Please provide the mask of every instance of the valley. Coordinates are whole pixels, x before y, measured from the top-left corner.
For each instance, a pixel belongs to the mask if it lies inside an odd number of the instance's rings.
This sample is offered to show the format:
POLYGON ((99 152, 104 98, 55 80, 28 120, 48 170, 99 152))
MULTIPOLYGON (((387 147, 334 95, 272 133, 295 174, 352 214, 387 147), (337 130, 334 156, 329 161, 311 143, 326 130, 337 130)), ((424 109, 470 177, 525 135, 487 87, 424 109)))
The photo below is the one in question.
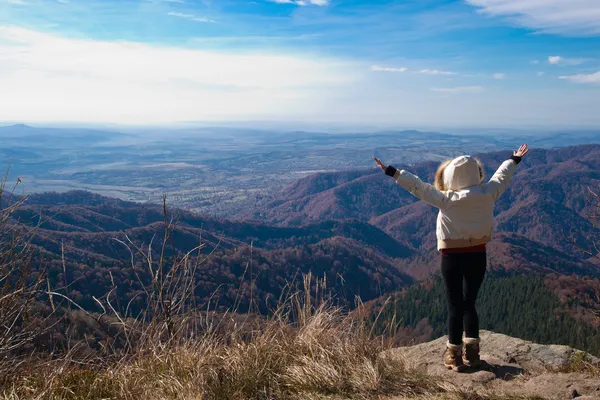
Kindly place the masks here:
MULTIPOLYGON (((0 127, 0 155, 7 169, 10 163, 13 177, 22 176, 25 193, 53 191, 85 190, 111 197, 138 202, 160 202, 163 192, 168 195, 170 204, 176 207, 223 218, 245 218, 256 209, 256 203, 265 203, 278 199, 282 189, 300 179, 319 173, 348 172, 373 168, 371 156, 376 155, 390 163, 411 164, 427 161, 439 161, 464 152, 477 154, 511 148, 521 140, 521 132, 452 134, 414 131, 392 131, 369 133, 329 133, 231 128, 212 128, 118 131, 114 130, 46 128, 20 124, 0 127)), ((559 134, 547 131, 526 134, 533 147, 548 148, 599 141, 600 133, 593 131, 576 131, 559 134)))

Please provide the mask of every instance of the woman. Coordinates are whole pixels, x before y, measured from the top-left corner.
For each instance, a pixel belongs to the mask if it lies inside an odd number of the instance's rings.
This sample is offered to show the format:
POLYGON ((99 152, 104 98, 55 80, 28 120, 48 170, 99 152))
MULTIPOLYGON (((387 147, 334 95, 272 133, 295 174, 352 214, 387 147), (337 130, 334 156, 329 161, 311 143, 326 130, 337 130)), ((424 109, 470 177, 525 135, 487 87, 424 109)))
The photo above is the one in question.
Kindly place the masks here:
POLYGON ((378 158, 372 157, 380 168, 388 175, 393 177, 395 181, 418 198, 438 208, 437 226, 436 233, 438 244, 438 250, 442 252, 441 271, 445 285, 448 314, 448 335, 447 350, 444 356, 444 363, 446 367, 458 372, 464 370, 466 366, 476 367, 480 366, 479 345, 479 321, 475 306, 477 295, 485 274, 487 258, 486 253, 486 243, 490 241, 493 229, 493 215, 495 202, 506 189, 518 163, 529 151, 527 144, 520 147, 509 160, 505 161, 487 183, 483 183, 484 175, 481 163, 473 157, 461 156, 441 164, 435 176, 435 185, 426 184, 416 176, 404 170, 398 170, 391 166, 385 166, 378 158), (463 343, 463 326, 465 338, 463 343))

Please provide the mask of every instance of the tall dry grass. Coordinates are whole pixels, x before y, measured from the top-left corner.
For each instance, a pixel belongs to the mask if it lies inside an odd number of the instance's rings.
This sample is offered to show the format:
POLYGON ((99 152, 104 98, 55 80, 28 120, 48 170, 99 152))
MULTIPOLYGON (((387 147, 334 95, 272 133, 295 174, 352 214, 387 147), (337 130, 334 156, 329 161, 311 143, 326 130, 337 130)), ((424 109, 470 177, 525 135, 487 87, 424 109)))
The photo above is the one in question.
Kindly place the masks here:
POLYGON ((297 322, 292 321, 290 303, 301 307, 301 302, 293 297, 269 319, 261 322, 259 329, 250 329, 243 323, 233 322, 231 314, 204 320, 211 325, 202 335, 176 344, 157 344, 110 364, 83 363, 70 357, 37 363, 32 370, 18 374, 3 390, 4 399, 207 399, 222 400, 265 399, 315 399, 336 396, 340 398, 367 399, 385 395, 431 395, 445 391, 443 384, 406 368, 400 361, 380 358, 379 354, 387 348, 386 341, 370 336, 366 327, 347 317, 338 310, 323 305, 315 309, 295 309, 294 312, 304 313, 305 318, 297 322), (228 329, 218 329, 223 324, 228 324, 228 329))
MULTIPOLYGON (((17 376, 0 394, 0 399, 133 399, 156 400, 160 399, 245 400, 279 400, 420 399, 501 400, 534 398, 483 394, 456 389, 452 384, 407 368, 400 360, 379 356, 387 348, 386 341, 370 336, 365 327, 335 309, 322 306, 310 311, 310 315, 299 324, 289 320, 289 311, 283 312, 262 323, 260 329, 248 331, 243 324, 235 324, 228 330, 211 330, 200 336, 175 345, 159 345, 114 363, 102 364, 83 364, 69 357, 32 365, 35 369, 17 376)), ((227 324, 234 321, 222 316, 214 324, 227 324)))

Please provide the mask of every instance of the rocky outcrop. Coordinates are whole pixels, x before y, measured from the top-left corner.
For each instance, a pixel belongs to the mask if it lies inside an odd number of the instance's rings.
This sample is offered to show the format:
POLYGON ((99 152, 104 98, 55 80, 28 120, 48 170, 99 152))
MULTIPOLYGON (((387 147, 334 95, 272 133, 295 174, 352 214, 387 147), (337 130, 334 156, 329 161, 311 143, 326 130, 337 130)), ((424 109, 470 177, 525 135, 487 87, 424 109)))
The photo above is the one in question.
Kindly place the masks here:
POLYGON ((512 395, 536 396, 546 399, 600 399, 600 359, 566 346, 556 345, 542 345, 504 335, 486 331, 481 331, 481 349, 483 365, 481 369, 472 369, 462 373, 456 373, 445 369, 441 362, 447 338, 443 337, 433 341, 409 347, 395 348, 384 353, 381 357, 390 357, 403 360, 407 365, 420 370, 428 375, 441 377, 462 389, 473 390, 482 394, 490 393, 512 395))

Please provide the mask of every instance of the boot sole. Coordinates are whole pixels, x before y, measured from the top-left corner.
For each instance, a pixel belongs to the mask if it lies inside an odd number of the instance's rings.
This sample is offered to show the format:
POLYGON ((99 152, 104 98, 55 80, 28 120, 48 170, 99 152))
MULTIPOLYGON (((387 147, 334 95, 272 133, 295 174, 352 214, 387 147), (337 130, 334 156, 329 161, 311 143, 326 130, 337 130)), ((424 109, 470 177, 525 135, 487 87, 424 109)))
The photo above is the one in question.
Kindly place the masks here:
POLYGON ((445 364, 445 366, 446 368, 455 372, 461 372, 465 370, 466 368, 466 366, 465 365, 457 367, 456 366, 448 365, 445 364))
POLYGON ((468 361, 463 359, 463 365, 464 365, 469 368, 481 368, 482 364, 482 362, 480 361, 472 363, 468 361))

